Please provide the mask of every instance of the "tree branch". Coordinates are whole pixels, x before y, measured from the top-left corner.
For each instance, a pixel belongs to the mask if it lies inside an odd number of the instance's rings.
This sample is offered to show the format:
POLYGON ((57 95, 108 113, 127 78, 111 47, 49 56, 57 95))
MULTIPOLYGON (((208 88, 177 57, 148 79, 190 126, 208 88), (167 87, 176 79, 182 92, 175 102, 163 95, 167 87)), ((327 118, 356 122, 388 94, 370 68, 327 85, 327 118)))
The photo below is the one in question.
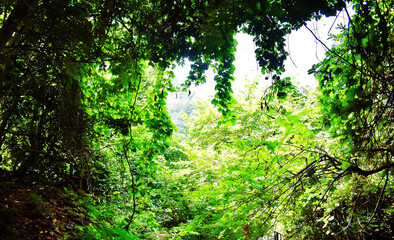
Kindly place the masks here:
POLYGON ((394 167, 394 163, 390 163, 385 165, 384 165, 376 169, 375 169, 368 171, 362 169, 355 165, 353 165, 347 168, 346 171, 358 174, 359 175, 366 177, 373 174, 380 172, 386 169, 388 169, 394 167))
POLYGON ((358 67, 357 65, 353 64, 337 53, 330 48, 316 36, 316 35, 305 23, 304 26, 313 36, 326 50, 333 54, 346 63, 351 66, 355 69, 356 69, 362 72, 363 70, 358 67))

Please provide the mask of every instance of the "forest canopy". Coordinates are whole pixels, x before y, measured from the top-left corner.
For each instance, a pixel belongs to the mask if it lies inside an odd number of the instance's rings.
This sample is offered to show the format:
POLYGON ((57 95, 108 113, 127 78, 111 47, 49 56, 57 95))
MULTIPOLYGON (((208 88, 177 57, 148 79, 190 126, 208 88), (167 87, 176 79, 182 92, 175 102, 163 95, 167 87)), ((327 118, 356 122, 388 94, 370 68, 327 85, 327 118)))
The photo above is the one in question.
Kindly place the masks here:
POLYGON ((257 239, 275 230, 283 233, 285 237, 300 239, 389 239, 394 229, 393 190, 394 116, 393 71, 394 41, 392 21, 394 13, 392 0, 361 1, 319 0, 206 1, 192 0, 158 1, 83 0, 13 0, 0 2, 0 167, 21 176, 30 176, 42 182, 59 184, 70 181, 74 187, 100 198, 98 202, 88 201, 97 224, 78 229, 87 238, 121 237, 135 239, 158 238, 158 232, 174 239, 257 239), (342 11, 348 18, 348 24, 339 25, 340 34, 331 36, 336 45, 328 47, 315 35, 327 50, 326 58, 310 68, 320 84, 317 90, 296 87, 289 77, 281 76, 285 69, 284 62, 289 54, 285 43, 286 36, 313 19, 318 20, 323 16, 337 16, 342 11), (188 90, 192 84, 206 83, 205 71, 210 67, 215 70, 215 94, 210 105, 202 105, 190 119, 187 136, 172 135, 176 129, 165 106, 168 93, 188 90), (236 43, 234 36, 240 31, 253 36, 257 61, 263 74, 272 79, 272 85, 265 88, 256 82, 247 86, 244 94, 234 95, 232 89, 236 43), (189 75, 180 88, 172 84, 174 66, 184 65, 186 59, 192 63, 189 75), (117 218, 113 221, 97 217, 100 211, 117 218), (348 4, 356 11, 351 17, 347 10, 348 4))

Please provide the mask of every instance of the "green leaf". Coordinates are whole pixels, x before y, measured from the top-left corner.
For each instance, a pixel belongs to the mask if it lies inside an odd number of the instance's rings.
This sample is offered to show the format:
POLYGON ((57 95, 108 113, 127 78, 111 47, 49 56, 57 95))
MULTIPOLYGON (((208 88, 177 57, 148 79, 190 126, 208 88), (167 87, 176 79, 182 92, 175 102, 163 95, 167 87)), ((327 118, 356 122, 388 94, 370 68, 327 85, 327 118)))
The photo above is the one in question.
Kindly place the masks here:
POLYGON ((352 164, 346 161, 342 161, 341 165, 341 169, 344 171, 349 168, 352 164))
POLYGON ((366 38, 362 38, 361 43, 363 48, 366 48, 368 45, 367 44, 369 40, 368 37, 364 37, 366 38))

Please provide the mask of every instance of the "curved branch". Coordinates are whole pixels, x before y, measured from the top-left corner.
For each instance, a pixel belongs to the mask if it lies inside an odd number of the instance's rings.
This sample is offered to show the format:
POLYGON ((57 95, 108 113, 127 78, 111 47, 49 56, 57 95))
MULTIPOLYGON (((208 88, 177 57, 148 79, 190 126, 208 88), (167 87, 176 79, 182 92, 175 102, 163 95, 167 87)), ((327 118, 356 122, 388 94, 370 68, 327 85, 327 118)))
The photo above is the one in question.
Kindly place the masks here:
POLYGON ((386 169, 388 169, 394 167, 394 163, 391 163, 384 165, 376 169, 375 169, 368 171, 362 169, 355 165, 353 165, 347 168, 346 171, 349 172, 355 173, 362 176, 366 177, 373 174, 380 172, 386 169))
POLYGON ((379 198, 374 210, 374 211, 368 222, 368 225, 374 217, 378 209, 382 199, 384 193, 388 182, 389 171, 387 171, 386 175, 386 179, 383 187, 379 196, 379 198))

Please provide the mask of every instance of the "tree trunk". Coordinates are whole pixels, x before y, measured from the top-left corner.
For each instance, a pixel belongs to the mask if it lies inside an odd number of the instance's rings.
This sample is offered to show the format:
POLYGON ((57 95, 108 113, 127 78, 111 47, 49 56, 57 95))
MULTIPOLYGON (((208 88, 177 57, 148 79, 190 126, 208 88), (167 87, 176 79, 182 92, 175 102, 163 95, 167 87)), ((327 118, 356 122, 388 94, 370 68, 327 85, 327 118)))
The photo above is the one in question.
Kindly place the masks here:
POLYGON ((4 48, 7 44, 13 34, 23 22, 33 9, 33 6, 39 1, 37 0, 19 0, 5 22, 3 22, 3 25, 0 30, 0 54, 2 54, 4 48))

